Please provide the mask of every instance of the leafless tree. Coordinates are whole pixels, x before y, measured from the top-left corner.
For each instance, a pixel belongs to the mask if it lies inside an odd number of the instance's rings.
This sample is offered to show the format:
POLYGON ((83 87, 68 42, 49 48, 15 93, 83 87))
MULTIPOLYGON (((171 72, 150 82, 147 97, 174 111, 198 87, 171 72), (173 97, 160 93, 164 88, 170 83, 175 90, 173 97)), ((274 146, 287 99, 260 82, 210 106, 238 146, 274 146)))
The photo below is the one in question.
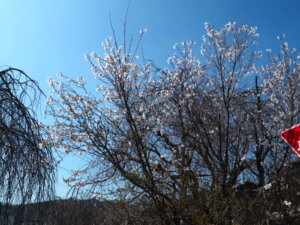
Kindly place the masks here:
POLYGON ((55 162, 51 150, 50 145, 43 140, 42 129, 36 118, 36 112, 40 97, 43 93, 35 81, 28 77, 23 71, 13 68, 7 68, 0 72, 0 172, 0 193, 1 209, 0 214, 1 220, 0 224, 7 224, 9 216, 15 215, 11 210, 11 204, 17 204, 24 205, 33 201, 41 201, 51 198, 54 193, 55 169, 55 162))

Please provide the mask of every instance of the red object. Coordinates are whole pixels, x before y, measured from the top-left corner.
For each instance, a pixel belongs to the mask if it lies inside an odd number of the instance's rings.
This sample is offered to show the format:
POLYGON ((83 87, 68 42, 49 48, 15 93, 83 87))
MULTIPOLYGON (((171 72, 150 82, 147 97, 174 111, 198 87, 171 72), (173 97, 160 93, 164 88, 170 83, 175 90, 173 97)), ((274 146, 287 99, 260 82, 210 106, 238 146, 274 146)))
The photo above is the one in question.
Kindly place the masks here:
POLYGON ((281 137, 292 149, 296 155, 300 158, 300 123, 295 125, 290 128, 284 129, 286 130, 281 131, 281 137))

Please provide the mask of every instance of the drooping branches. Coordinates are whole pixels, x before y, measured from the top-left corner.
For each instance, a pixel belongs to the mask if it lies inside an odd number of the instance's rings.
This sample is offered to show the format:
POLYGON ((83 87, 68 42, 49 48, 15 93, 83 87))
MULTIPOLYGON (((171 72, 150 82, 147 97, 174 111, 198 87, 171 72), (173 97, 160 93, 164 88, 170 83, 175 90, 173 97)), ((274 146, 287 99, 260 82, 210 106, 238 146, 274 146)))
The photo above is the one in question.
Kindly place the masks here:
POLYGON ((13 68, 8 68, 0 71, 0 190, 0 202, 4 204, 25 204, 34 201, 39 201, 48 199, 52 197, 54 189, 55 173, 54 160, 51 150, 50 145, 44 142, 41 126, 37 120, 35 112, 38 107, 40 95, 43 94, 36 82, 28 77, 23 71, 13 68))

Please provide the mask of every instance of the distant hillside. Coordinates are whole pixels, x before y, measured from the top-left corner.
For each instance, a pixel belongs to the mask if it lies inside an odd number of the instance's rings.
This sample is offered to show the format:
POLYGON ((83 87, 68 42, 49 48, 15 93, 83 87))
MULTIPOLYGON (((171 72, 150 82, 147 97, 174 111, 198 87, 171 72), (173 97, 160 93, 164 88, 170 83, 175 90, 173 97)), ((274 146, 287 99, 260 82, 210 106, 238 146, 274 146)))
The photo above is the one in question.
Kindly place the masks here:
POLYGON ((104 224, 108 225, 119 224, 128 224, 131 215, 137 214, 132 210, 136 207, 126 207, 119 202, 93 199, 81 200, 73 198, 63 200, 56 200, 45 202, 28 204, 24 206, 18 205, 13 206, 1 204, 1 225, 88 225, 95 224, 93 225, 104 224))

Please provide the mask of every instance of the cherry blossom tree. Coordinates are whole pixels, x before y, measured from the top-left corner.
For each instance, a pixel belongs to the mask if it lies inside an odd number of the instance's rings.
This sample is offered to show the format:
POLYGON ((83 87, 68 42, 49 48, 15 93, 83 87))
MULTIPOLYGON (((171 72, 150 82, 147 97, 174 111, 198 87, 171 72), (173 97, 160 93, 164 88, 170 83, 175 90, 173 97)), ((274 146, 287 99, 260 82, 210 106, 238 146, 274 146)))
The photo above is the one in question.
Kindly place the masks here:
MULTIPOLYGON (((54 140, 55 146, 64 149, 66 154, 78 153, 89 161, 85 169, 73 172, 73 176, 64 180, 76 187, 90 188, 91 192, 97 195, 97 189, 108 194, 118 196, 125 201, 149 200, 154 214, 160 218, 159 224, 262 224, 273 206, 266 197, 264 186, 280 183, 279 177, 286 164, 294 158, 278 137, 278 130, 299 121, 299 89, 300 81, 299 70, 300 60, 294 57, 295 51, 289 49, 287 43, 282 43, 280 54, 273 54, 268 51, 269 64, 261 66, 262 51, 257 51, 257 28, 245 26, 239 27, 234 23, 228 23, 224 28, 216 29, 206 22, 205 26, 207 33, 203 37, 200 57, 193 53, 195 42, 187 41, 174 45, 175 53, 168 60, 168 65, 164 68, 158 68, 150 61, 142 63, 138 58, 136 50, 119 46, 116 37, 107 39, 103 44, 104 52, 103 57, 93 53, 85 57, 91 64, 93 74, 98 83, 95 93, 91 91, 83 78, 74 79, 58 73, 59 81, 49 78, 49 85, 53 88, 52 95, 48 100, 48 114, 55 118, 54 125, 49 128, 54 140), (248 214, 255 215, 255 221, 250 221, 248 214), (239 197, 241 193, 249 199, 239 197)), ((140 31, 140 39, 147 30, 140 31)))

